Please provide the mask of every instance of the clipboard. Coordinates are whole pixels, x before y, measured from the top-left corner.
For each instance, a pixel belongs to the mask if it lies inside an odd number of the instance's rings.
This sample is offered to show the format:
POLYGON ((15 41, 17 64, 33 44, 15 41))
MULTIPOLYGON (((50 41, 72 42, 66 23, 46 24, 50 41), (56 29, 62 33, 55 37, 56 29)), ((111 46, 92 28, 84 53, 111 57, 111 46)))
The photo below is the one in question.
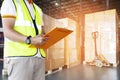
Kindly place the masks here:
MULTIPOLYGON (((54 27, 56 28, 54 28, 46 34, 45 35, 45 36, 49 36, 49 37, 48 41, 44 44, 40 46, 34 46, 34 47, 39 48, 46 49, 53 45, 57 42, 64 38, 68 35, 74 31, 64 28, 54 27)), ((33 47, 33 46, 34 45, 30 46, 31 47, 33 47)))

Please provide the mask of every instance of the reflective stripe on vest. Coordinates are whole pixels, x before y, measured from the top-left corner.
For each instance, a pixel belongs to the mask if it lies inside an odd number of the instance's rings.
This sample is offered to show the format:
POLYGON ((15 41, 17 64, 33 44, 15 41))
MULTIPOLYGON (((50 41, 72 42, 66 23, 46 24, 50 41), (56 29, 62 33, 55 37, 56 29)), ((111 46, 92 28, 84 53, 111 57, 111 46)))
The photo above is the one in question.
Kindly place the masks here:
MULTIPOLYGON (((32 37, 36 36, 36 34, 32 20, 32 19, 26 6, 24 0, 13 0, 16 7, 16 15, 17 13, 16 18, 14 29, 15 30, 20 33, 26 36, 27 36, 31 35, 32 37)), ((5 39, 4 54, 5 57, 14 56, 12 57, 17 56, 24 56, 22 57, 27 56, 34 56, 37 52, 37 48, 30 48, 29 45, 25 44, 26 43, 17 42, 10 40, 6 38, 5 39)), ((39 31, 39 34, 41 34, 42 17, 41 15, 42 13, 41 9, 37 6, 38 5, 33 4, 35 8, 35 11, 34 12, 36 16, 36 19, 35 19, 37 27, 39 31)), ((46 55, 43 49, 40 49, 40 52, 42 57, 46 57, 46 55)))

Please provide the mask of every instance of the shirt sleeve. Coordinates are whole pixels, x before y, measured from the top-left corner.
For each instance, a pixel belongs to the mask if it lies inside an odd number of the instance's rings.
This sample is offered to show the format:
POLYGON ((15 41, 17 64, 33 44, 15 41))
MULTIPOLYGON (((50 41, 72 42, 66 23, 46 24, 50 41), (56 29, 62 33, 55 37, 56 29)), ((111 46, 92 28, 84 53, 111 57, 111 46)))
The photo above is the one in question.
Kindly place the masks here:
POLYGON ((16 16, 16 11, 15 6, 13 2, 13 0, 4 0, 1 7, 1 14, 2 18, 15 18, 16 16))

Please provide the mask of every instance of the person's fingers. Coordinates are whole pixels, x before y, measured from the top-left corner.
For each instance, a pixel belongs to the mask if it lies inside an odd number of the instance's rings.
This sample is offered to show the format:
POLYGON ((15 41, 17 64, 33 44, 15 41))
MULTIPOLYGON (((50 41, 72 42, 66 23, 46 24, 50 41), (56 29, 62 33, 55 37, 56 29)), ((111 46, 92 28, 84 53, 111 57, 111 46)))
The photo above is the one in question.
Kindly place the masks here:
POLYGON ((49 38, 50 37, 43 37, 43 41, 47 41, 49 38))

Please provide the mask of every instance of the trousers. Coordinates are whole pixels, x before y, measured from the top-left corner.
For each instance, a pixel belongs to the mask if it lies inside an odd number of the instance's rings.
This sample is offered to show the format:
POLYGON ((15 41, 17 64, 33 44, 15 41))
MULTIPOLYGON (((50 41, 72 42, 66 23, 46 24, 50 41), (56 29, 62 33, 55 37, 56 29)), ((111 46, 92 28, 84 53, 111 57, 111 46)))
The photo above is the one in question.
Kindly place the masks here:
POLYGON ((23 58, 18 58, 14 59, 13 57, 13 59, 11 58, 5 61, 6 66, 8 74, 8 80, 45 80, 45 59, 44 58, 34 57, 21 57, 23 58))

